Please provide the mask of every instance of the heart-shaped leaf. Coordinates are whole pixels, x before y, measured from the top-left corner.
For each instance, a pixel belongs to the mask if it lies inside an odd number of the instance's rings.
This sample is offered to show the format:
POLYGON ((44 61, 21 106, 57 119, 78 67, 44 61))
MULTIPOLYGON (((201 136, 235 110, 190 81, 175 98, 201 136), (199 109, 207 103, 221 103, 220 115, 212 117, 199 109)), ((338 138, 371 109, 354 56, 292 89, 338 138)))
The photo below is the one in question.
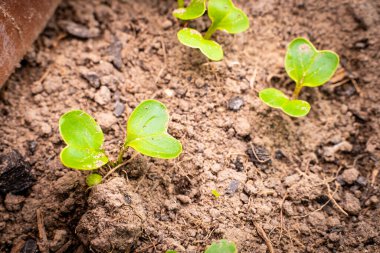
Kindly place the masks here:
POLYGON ((281 109, 287 114, 294 117, 301 117, 305 116, 309 113, 310 109, 310 105, 308 102, 301 100, 291 100, 282 92, 281 91, 274 88, 266 88, 268 89, 264 89, 259 92, 259 97, 263 102, 271 107, 281 109))
POLYGON ((249 28, 249 21, 247 15, 240 9, 234 6, 233 2, 230 0, 209 0, 208 5, 208 15, 212 22, 211 26, 205 36, 206 39, 210 38, 211 34, 217 30, 222 30, 232 34, 243 32, 249 28))
POLYGON ((192 20, 202 16, 205 13, 206 9, 206 0, 192 0, 189 5, 185 8, 179 8, 173 11, 173 16, 179 19, 184 20, 192 20))
POLYGON ((303 38, 296 38, 289 44, 285 59, 285 68, 289 76, 300 86, 305 86, 314 87, 322 85, 328 81, 334 74, 339 64, 339 56, 334 52, 327 50, 318 51, 311 42, 303 38))
POLYGON ((180 142, 170 135, 167 132, 169 117, 166 107, 161 103, 155 100, 146 100, 139 104, 132 113, 127 124, 127 137, 124 145, 125 147, 129 146, 141 153, 145 155, 158 158, 169 159, 177 157, 182 151, 182 146, 180 142))
POLYGON ((61 152, 60 157, 62 164, 70 168, 81 170, 91 170, 99 168, 108 162, 108 159, 104 152, 101 148, 104 140, 104 136, 100 127, 92 117, 86 113, 80 110, 74 110, 64 114, 59 121, 59 130, 62 138, 67 145, 61 152))
POLYGON ((227 240, 224 239, 213 243, 209 246, 207 248, 205 252, 206 253, 237 253, 237 249, 235 243, 231 242, 227 240))
POLYGON ((178 40, 183 44, 192 48, 195 48, 200 49, 201 52, 210 59, 214 61, 219 61, 223 59, 223 50, 221 46, 217 43, 215 41, 209 40, 204 39, 201 34, 197 31, 193 29, 188 28, 184 28, 177 33, 178 40))

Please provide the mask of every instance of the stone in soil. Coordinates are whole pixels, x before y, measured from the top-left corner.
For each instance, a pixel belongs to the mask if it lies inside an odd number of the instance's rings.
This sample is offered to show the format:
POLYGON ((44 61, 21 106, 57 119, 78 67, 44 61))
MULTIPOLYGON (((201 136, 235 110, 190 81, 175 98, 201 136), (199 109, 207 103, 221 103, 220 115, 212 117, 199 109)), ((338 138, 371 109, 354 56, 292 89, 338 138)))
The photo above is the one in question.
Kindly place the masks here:
POLYGON ((353 168, 345 170, 344 170, 341 176, 342 176, 342 180, 346 182, 348 184, 353 184, 357 179, 359 175, 359 171, 357 169, 353 168))
POLYGON ((247 118, 243 117, 239 117, 234 123, 234 128, 237 134, 242 137, 246 137, 246 136, 250 135, 251 131, 251 125, 248 120, 247 118))
POLYGON ((359 199, 355 197, 352 193, 348 192, 346 192, 342 206, 345 211, 352 215, 356 215, 360 213, 361 207, 359 199))
POLYGON ((96 93, 94 98, 96 103, 97 102, 100 105, 105 105, 111 101, 111 93, 108 87, 104 86, 100 86, 102 87, 96 93))
POLYGON ((237 96, 232 98, 228 101, 228 102, 227 106, 229 110, 235 111, 239 111, 242 106, 244 105, 244 101, 241 97, 237 96))

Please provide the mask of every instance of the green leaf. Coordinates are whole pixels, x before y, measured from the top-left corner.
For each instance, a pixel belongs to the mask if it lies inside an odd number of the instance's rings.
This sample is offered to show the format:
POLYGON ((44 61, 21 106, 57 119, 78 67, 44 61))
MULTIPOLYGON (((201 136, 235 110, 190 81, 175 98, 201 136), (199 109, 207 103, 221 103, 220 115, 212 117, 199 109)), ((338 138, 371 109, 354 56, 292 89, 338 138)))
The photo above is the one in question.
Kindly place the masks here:
POLYGON ((183 44, 192 48, 196 48, 201 50, 202 53, 210 59, 214 61, 219 61, 223 59, 223 50, 221 46, 217 43, 215 41, 209 40, 204 39, 201 34, 197 31, 193 29, 188 28, 184 28, 177 33, 178 40, 183 44))
POLYGON ((222 240, 212 243, 211 246, 208 246, 205 252, 206 253, 237 253, 237 249, 235 243, 227 241, 228 240, 223 239, 222 240))
POLYGON ((146 100, 139 104, 132 113, 127 124, 127 137, 124 145, 125 147, 129 146, 141 153, 145 155, 158 158, 169 159, 177 157, 182 151, 182 146, 180 142, 170 135, 167 132, 169 117, 166 107, 161 103, 155 100, 146 100))
MULTIPOLYGON (((208 5, 208 15, 212 22, 211 26, 209 30, 211 34, 216 30, 222 30, 227 32, 231 34, 241 33, 249 28, 249 21, 247 15, 240 9, 234 6, 233 2, 230 0, 209 0, 208 5)), ((209 38, 209 36, 206 32, 205 38, 209 38)))
POLYGON ((104 152, 101 148, 104 140, 104 136, 100 127, 92 117, 86 113, 80 110, 74 110, 64 114, 59 121, 59 130, 62 138, 67 145, 61 152, 60 157, 62 163, 67 167, 80 170, 91 170, 99 168, 108 162, 108 159, 104 152))
POLYGON ((192 20, 202 16, 205 13, 206 9, 206 0, 192 0, 189 5, 185 8, 179 8, 173 11, 173 16, 179 19, 184 20, 192 20))
POLYGON ((88 175, 86 178, 86 184, 90 187, 100 184, 102 181, 102 176, 96 173, 95 173, 88 175))
POLYGON ((259 97, 263 102, 271 107, 281 109, 287 114, 294 117, 301 117, 305 116, 309 113, 310 109, 310 105, 308 102, 301 100, 291 100, 282 92, 281 91, 274 88, 266 88, 268 89, 264 89, 259 92, 259 97))
POLYGON ((168 250, 164 253, 177 253, 177 251, 173 250, 168 250))
POLYGON ((268 88, 261 90, 259 93, 259 97, 263 102, 271 107, 276 108, 281 108, 283 104, 284 104, 289 101, 288 97, 282 92, 280 90, 273 88, 268 88))
POLYGON ((306 116, 309 112, 311 107, 309 103, 305 101, 301 100, 287 100, 289 101, 282 106, 282 110, 287 114, 294 117, 301 117, 306 116))
POLYGON ((313 45, 312 43, 304 38, 296 38, 289 44, 285 59, 285 68, 289 76, 298 84, 302 86, 316 87, 324 84, 333 76, 339 64, 339 56, 334 52, 327 50, 318 51, 313 45))

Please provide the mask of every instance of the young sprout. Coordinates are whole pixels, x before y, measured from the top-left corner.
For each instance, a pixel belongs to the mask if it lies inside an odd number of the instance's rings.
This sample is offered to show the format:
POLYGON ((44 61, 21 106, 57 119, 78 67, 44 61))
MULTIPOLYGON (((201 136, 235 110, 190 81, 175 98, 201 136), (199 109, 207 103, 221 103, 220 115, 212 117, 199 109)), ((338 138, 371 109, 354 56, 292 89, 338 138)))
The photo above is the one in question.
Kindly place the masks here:
MULTIPOLYGON (((155 100, 147 100, 139 104, 132 113, 127 124, 127 134, 125 142, 119 154, 117 163, 111 163, 102 148, 104 140, 104 136, 100 127, 92 117, 83 111, 78 110, 74 110, 64 114, 60 119, 59 124, 59 130, 62 137, 67 146, 61 151, 60 158, 63 165, 70 168, 81 170, 94 170, 99 168, 108 163, 111 167, 115 167, 122 162, 123 155, 127 148, 131 147, 137 151, 145 155, 157 158, 167 159, 176 158, 182 151, 182 146, 180 142, 167 133, 167 128, 169 119, 169 115, 165 106, 161 103, 155 100)), ((91 174, 87 179, 88 186, 101 182, 102 178, 97 174, 91 174)))
MULTIPOLYGON (((234 34, 243 32, 249 28, 249 21, 247 15, 240 9, 234 6, 233 2, 230 0, 208 0, 208 15, 212 22, 204 36, 194 29, 188 28, 184 28, 177 33, 178 40, 183 44, 190 47, 200 49, 201 52, 210 59, 214 61, 218 61, 223 59, 223 51, 221 46, 216 42, 210 39, 213 34, 218 30, 224 31, 231 34, 234 34)), ((194 1, 187 7, 193 4, 195 5, 194 1)), ((200 6, 196 8, 200 10, 200 6)), ((182 14, 187 13, 182 11, 182 14)))
POLYGON ((339 64, 339 57, 335 52, 327 50, 317 50, 311 42, 304 38, 295 38, 288 46, 288 47, 285 59, 285 67, 286 71, 292 80, 294 80, 296 84, 295 89, 291 98, 289 98, 282 92, 274 88, 270 88, 264 89, 259 92, 259 97, 263 102, 271 107, 280 109, 287 114, 294 117, 299 117, 306 116, 310 110, 310 105, 308 102, 298 99, 299 93, 304 86, 311 87, 321 86, 331 79, 335 72, 339 64))
POLYGON ((165 159, 169 159, 176 158, 182 151, 182 146, 180 142, 167 133, 169 119, 169 115, 167 109, 164 104, 154 100, 147 100, 142 102, 139 106, 137 106, 130 116, 127 125, 127 136, 124 144, 124 148, 131 147, 137 151, 147 156, 165 159))
POLYGON ((214 196, 215 198, 219 198, 221 195, 217 190, 213 189, 212 191, 211 189, 211 192, 214 196))
POLYGON ((192 0, 186 8, 184 8, 184 3, 182 0, 181 4, 179 0, 178 4, 179 8, 173 11, 173 16, 179 19, 184 20, 192 20, 202 16, 205 13, 206 9, 206 0, 192 0))
POLYGON ((213 243, 209 246, 208 246, 205 252, 206 253, 238 253, 235 243, 224 239, 221 240, 213 243))
POLYGON ((62 138, 67 145, 60 153, 60 158, 63 165, 70 168, 81 170, 94 170, 104 165, 108 162, 108 158, 102 148, 104 137, 103 133, 100 127, 97 123, 91 116, 84 112, 79 110, 74 110, 64 114, 59 121, 59 130, 62 138))
MULTIPOLYGON (((234 242, 231 242, 227 240, 223 239, 216 242, 214 242, 209 246, 207 248, 205 252, 203 253, 238 253, 237 248, 234 242)), ((177 253, 177 251, 173 250, 168 250, 164 253, 177 253)))
POLYGON ((102 176, 96 173, 93 173, 89 175, 86 178, 86 184, 90 187, 100 184, 102 181, 102 176))

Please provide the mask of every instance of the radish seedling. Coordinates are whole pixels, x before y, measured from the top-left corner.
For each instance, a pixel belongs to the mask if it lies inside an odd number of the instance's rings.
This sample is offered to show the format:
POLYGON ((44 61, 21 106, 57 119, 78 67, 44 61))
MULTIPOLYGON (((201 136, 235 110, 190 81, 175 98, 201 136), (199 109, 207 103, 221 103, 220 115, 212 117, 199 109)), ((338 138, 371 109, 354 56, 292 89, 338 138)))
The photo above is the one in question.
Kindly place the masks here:
MULTIPOLYGON (((100 127, 94 119, 88 114, 79 110, 74 110, 66 113, 60 118, 59 125, 59 130, 63 140, 68 145, 61 151, 60 158, 62 163, 67 167, 80 170, 95 170, 107 164, 114 168, 121 163, 125 151, 130 147, 134 149, 142 154, 153 157, 167 159, 176 158, 182 151, 182 146, 180 142, 167 133, 167 129, 169 117, 166 107, 161 103, 155 100, 146 100, 137 106, 130 116, 127 123, 127 133, 125 142, 119 154, 117 162, 110 162, 102 147, 104 140, 104 136, 100 127)), ((99 183, 99 175, 95 174, 91 174, 87 180, 88 184, 99 183)))
MULTIPOLYGON (((234 242, 231 242, 227 240, 223 239, 216 242, 214 242, 209 246, 207 248, 205 252, 203 253, 238 253, 237 248, 234 242)), ((168 250, 164 253, 177 253, 177 251, 173 250, 168 250)))
POLYGON ((306 116, 310 110, 310 105, 308 102, 298 99, 298 96, 301 90, 304 86, 311 87, 321 86, 331 79, 335 72, 339 64, 339 57, 335 52, 327 50, 318 51, 311 42, 304 38, 296 38, 289 44, 285 58, 285 69, 291 79, 295 81, 296 85, 293 93, 292 98, 288 98, 283 92, 274 88, 270 88, 264 89, 259 92, 260 99, 266 104, 274 108, 279 108, 287 114, 294 117, 299 117, 306 116))
POLYGON ((213 243, 209 246, 207 248, 205 252, 206 253, 237 253, 237 249, 235 243, 224 239, 213 243))
MULTIPOLYGON (((223 51, 221 46, 216 42, 210 39, 213 34, 218 30, 221 30, 231 34, 234 34, 243 32, 249 28, 249 21, 247 15, 240 9, 234 6, 233 2, 230 0, 209 0, 207 5, 208 11, 208 15, 212 22, 204 36, 194 29, 188 28, 184 28, 177 33, 178 40, 183 44, 190 47, 200 49, 201 52, 210 59, 214 61, 218 61, 223 59, 223 51)), ((188 7, 174 11, 173 15, 178 18, 187 20, 196 18, 196 16, 200 14, 202 9, 202 1, 195 1, 193 0, 188 7)), ((203 1, 204 5, 205 1, 203 1)))
POLYGON ((184 20, 192 20, 202 16, 205 13, 206 9, 206 0, 192 0, 186 8, 184 6, 184 1, 178 1, 178 6, 179 8, 173 11, 173 16, 179 19, 184 20))

